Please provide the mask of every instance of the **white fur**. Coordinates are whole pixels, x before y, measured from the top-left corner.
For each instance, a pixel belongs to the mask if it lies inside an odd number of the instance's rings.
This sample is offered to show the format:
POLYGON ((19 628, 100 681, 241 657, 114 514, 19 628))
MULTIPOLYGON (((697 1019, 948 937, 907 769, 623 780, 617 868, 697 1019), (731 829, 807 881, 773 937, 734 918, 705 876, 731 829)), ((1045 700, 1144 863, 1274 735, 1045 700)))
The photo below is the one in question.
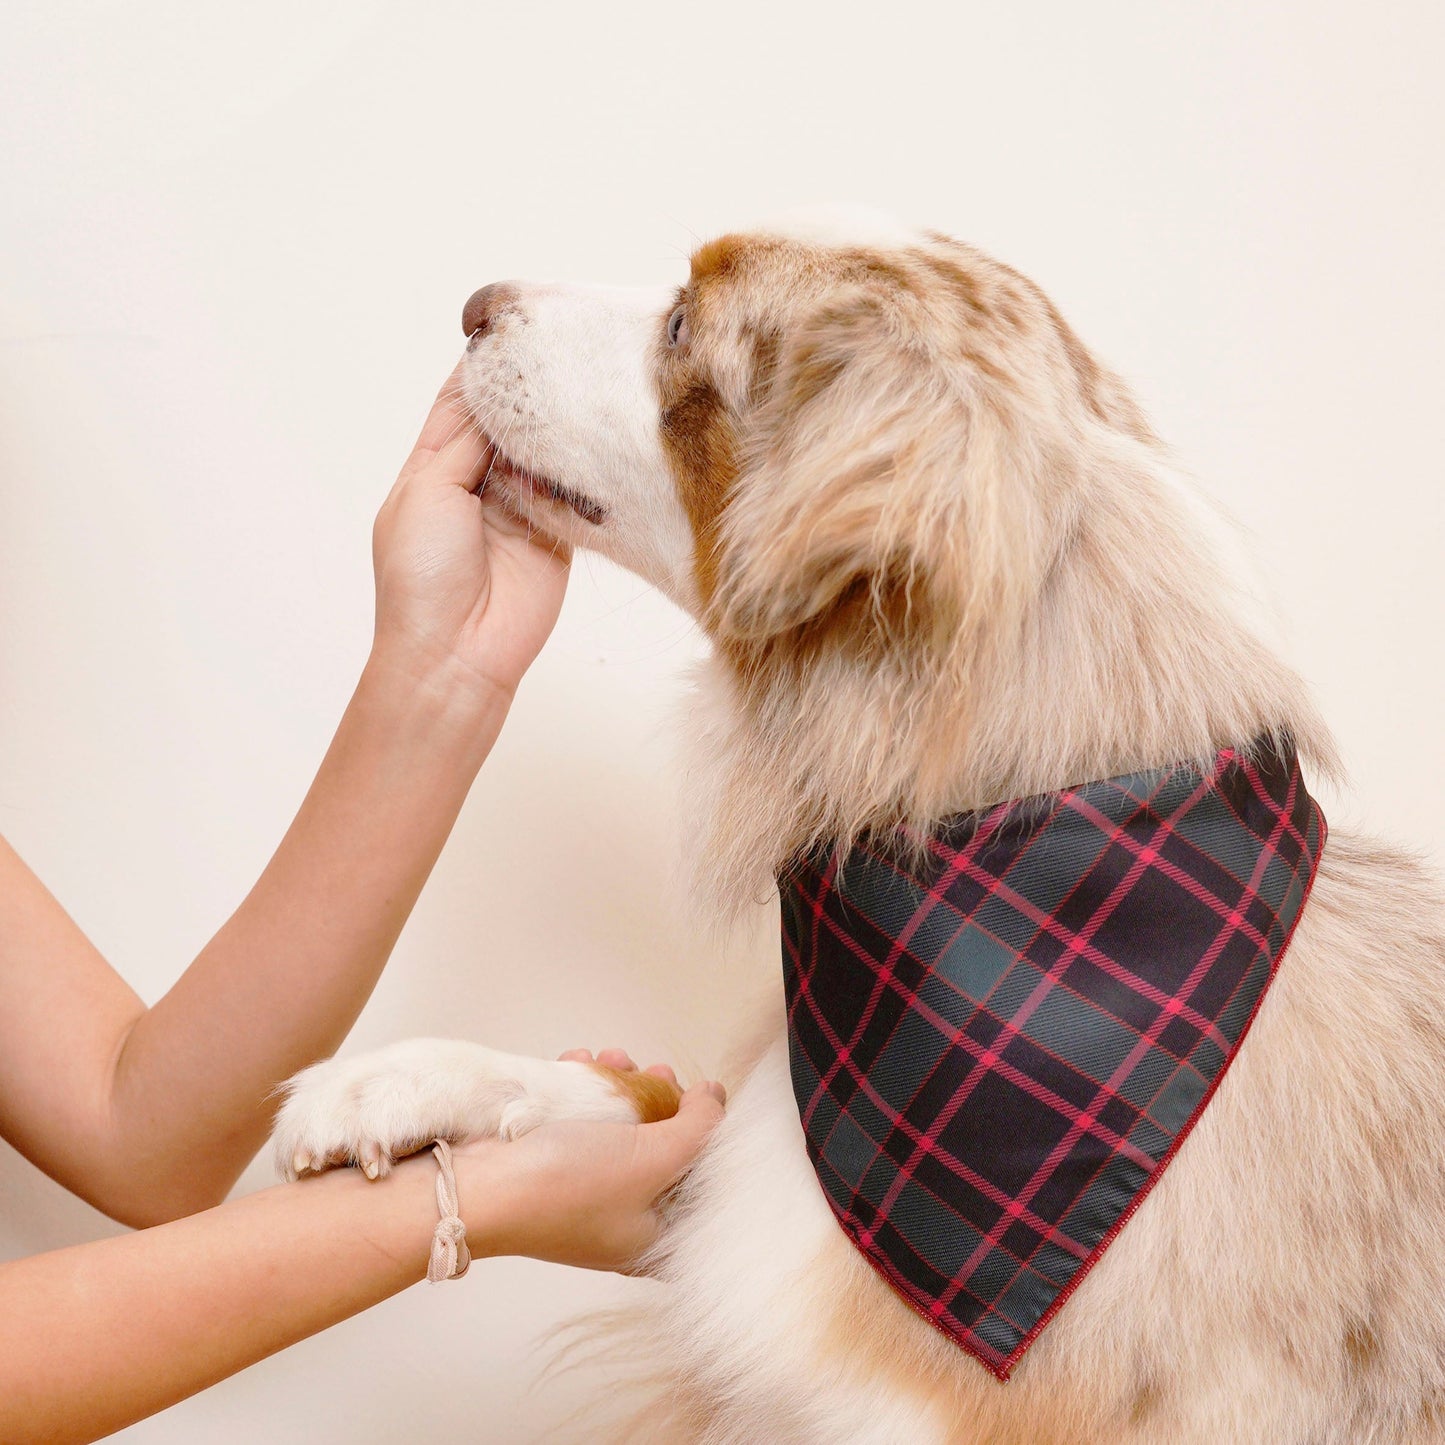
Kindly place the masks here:
POLYGON ((730 1100, 727 1117, 690 1180, 691 1205, 669 1242, 667 1272, 672 1289, 658 1324, 679 1357, 686 1356, 691 1384, 730 1401, 726 1439, 740 1441, 856 1441, 870 1445, 942 1438, 929 1410, 856 1372, 849 1357, 829 1335, 830 1312, 819 1309, 810 1279, 842 1238, 809 1165, 790 1081, 786 1040, 775 1033, 765 1053, 730 1100), (800 1363, 806 1361, 807 1389, 799 1390, 800 1363))

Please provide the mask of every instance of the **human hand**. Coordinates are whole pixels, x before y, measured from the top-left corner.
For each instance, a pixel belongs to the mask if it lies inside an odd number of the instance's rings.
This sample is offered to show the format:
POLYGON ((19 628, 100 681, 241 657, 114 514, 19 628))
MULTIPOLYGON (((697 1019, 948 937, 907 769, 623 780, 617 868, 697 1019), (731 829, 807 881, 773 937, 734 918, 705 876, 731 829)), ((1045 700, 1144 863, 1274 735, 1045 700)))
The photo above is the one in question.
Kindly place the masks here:
POLYGON ((416 443, 374 524, 373 557, 376 582, 375 652, 418 679, 440 675, 448 681, 500 695, 506 704, 555 623, 565 589, 570 553, 565 546, 505 512, 494 498, 478 495, 493 454, 462 403, 455 371, 441 389, 416 443))
MULTIPOLYGON (((648 1125, 570 1120, 547 1123, 510 1144, 489 1137, 455 1147, 462 1217, 468 1222, 468 1248, 476 1256, 518 1254, 586 1268, 631 1271, 656 1238, 663 1223, 658 1204, 692 1164, 723 1114, 725 1092, 720 1084, 705 1081, 684 1091, 675 1117, 648 1125)), ((596 1061, 612 1068, 631 1070, 637 1067, 624 1052, 606 1049, 596 1061)), ((659 1064, 646 1071, 676 1082, 670 1068, 659 1064)), ((591 1061, 589 1051, 575 1050, 561 1057, 591 1061)))

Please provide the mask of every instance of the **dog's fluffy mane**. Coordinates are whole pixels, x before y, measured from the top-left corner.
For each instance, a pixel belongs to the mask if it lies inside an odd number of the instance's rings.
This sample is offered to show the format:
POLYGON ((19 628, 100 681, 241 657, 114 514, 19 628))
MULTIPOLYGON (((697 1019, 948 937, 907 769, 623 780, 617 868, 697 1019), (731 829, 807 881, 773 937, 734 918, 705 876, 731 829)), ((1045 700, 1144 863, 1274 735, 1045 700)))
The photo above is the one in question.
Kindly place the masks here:
MULTIPOLYGON (((1120 380, 1097 362, 1034 284, 972 249, 939 237, 853 261, 803 316, 756 347, 745 407, 712 422, 707 461, 729 502, 702 534, 707 626, 717 647, 702 676, 693 779, 705 795, 698 875, 725 908, 761 894, 790 855, 819 843, 845 845, 865 828, 928 824, 951 813, 1141 767, 1208 759, 1221 747, 1289 735, 1318 772, 1336 773, 1335 749, 1300 680, 1261 639, 1261 601, 1243 583, 1225 526, 1201 538, 1203 506, 1120 380)), ((702 270, 726 277, 713 295, 786 262, 784 241, 724 237, 702 270)))

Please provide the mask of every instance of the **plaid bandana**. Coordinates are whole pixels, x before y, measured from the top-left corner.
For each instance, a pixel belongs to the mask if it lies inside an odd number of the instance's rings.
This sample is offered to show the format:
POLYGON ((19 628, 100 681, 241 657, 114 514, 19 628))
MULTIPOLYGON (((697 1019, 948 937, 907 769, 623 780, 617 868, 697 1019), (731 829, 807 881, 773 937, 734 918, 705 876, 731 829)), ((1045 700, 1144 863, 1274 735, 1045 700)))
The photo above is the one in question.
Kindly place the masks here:
POLYGON ((810 1157, 831 1208, 855 1245, 906 1301, 1003 1380, 1138 1207, 1198 1119, 1249 1027, 1302 911, 1325 839, 1325 820, 1304 787, 1295 753, 1261 746, 1256 757, 1223 750, 1206 774, 1185 765, 1110 779, 949 819, 927 841, 921 866, 866 838, 843 858, 820 850, 780 878, 792 1079, 810 1157))

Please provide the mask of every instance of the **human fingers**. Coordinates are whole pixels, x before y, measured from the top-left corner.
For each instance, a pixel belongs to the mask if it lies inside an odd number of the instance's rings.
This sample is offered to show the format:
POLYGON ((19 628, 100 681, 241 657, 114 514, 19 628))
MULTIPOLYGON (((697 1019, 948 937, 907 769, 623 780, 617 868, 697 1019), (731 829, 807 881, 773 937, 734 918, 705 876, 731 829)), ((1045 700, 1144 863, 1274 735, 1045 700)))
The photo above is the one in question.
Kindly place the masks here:
POLYGON ((388 500, 388 507, 394 506, 399 495, 405 490, 421 486, 453 487, 475 494, 482 486, 493 454, 489 441, 478 428, 461 398, 458 371, 454 371, 438 394, 409 455, 401 468, 388 500))
POLYGON ((560 571, 565 572, 571 560, 572 550, 569 545, 543 531, 486 483, 491 464, 492 453, 489 446, 484 452, 471 488, 480 497, 483 520, 489 532, 498 537, 527 543, 533 552, 544 556, 560 571))
POLYGON ((436 487, 454 487, 475 494, 483 484, 493 455, 490 444, 467 418, 456 420, 455 429, 434 448, 415 447, 401 470, 401 479, 436 487))
POLYGON ((649 1152, 649 1160, 659 1192, 671 1186, 694 1160, 711 1132, 723 1118, 726 1094, 721 1084, 709 1081, 694 1085, 683 1093, 676 1112, 671 1118, 639 1127, 649 1152))

